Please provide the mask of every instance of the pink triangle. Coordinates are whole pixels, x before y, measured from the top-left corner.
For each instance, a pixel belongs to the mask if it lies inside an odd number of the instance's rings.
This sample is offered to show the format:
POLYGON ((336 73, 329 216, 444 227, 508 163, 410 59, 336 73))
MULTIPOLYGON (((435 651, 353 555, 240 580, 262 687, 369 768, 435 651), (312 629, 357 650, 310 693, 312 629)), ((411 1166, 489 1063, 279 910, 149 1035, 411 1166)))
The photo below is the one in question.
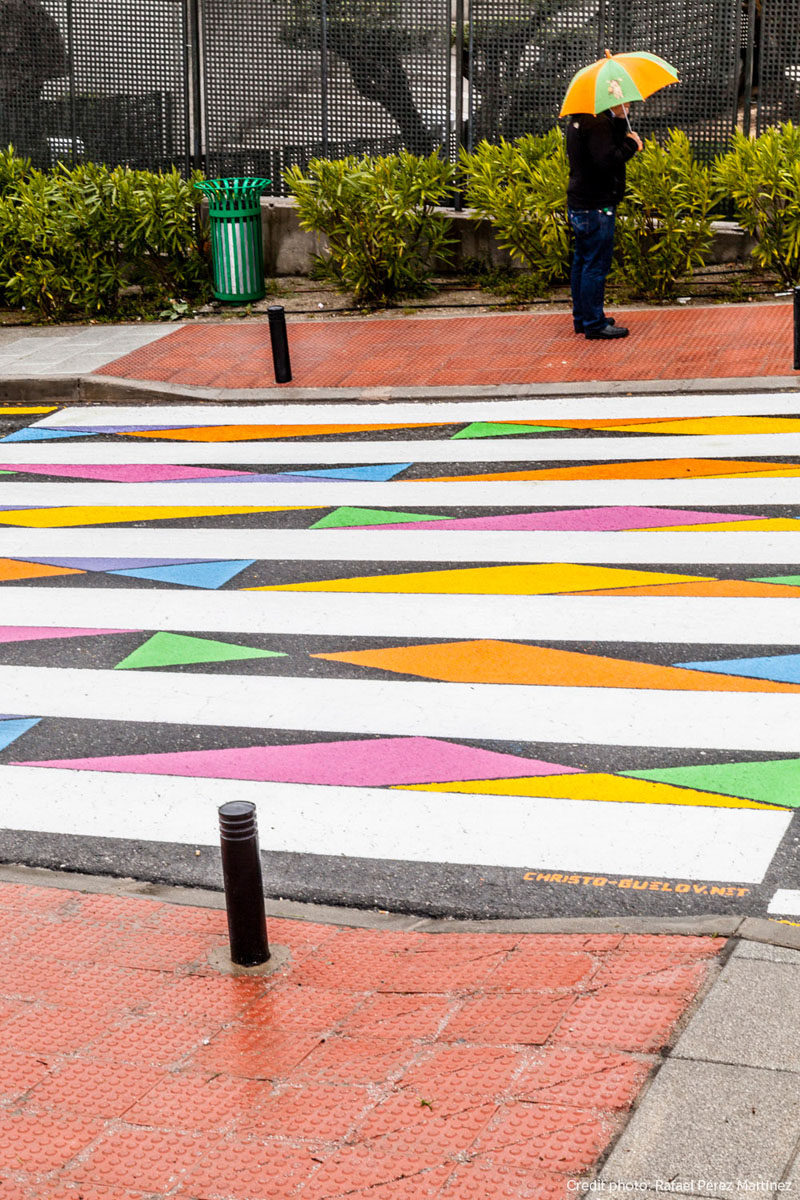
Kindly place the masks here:
POLYGON ((724 513, 677 509, 624 506, 522 513, 480 517, 361 526, 354 527, 378 531, 397 529, 402 530, 497 530, 620 531, 680 524, 703 524, 752 519, 752 514, 724 513))
POLYGON ((579 773, 578 769, 546 762, 422 737, 395 737, 277 746, 263 746, 122 756, 25 762, 18 765, 87 770, 342 786, 372 786, 579 773))
POLYGON ((80 628, 56 628, 13 626, 0 626, 0 642, 4 643, 25 641, 112 634, 139 632, 135 630, 80 628))
POLYGON ((20 473, 121 482, 151 482, 242 477, 242 472, 213 468, 205 468, 177 465, 60 465, 0 464, 0 470, 7 470, 20 473))

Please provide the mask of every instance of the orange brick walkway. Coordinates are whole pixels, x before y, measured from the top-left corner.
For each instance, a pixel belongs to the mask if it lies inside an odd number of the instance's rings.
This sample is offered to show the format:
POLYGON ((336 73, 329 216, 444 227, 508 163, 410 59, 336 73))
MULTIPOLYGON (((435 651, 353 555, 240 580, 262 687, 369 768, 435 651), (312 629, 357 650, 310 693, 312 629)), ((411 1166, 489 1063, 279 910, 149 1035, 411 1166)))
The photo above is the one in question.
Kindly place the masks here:
MULTIPOLYGON (((569 314, 501 314, 443 318, 415 318, 288 321, 294 387, 444 386, 771 376, 792 374, 793 351, 792 306, 786 302, 690 308, 657 308, 616 314, 631 328, 631 336, 622 342, 591 342, 574 334, 569 314)), ((188 325, 100 369, 96 374, 189 386, 237 389, 275 386, 267 322, 234 325, 229 323, 188 325)))
POLYGON ((270 940, 290 948, 290 962, 270 977, 229 978, 211 969, 208 953, 227 944, 224 912, 152 902, 0 884, 0 1194, 4 1200, 141 1200, 142 1194, 211 1200, 323 1200, 346 1195, 361 1200, 563 1200, 570 1179, 590 1169, 616 1132, 666 1040, 723 945, 722 939, 669 936, 440 934, 362 931, 271 919, 270 940))

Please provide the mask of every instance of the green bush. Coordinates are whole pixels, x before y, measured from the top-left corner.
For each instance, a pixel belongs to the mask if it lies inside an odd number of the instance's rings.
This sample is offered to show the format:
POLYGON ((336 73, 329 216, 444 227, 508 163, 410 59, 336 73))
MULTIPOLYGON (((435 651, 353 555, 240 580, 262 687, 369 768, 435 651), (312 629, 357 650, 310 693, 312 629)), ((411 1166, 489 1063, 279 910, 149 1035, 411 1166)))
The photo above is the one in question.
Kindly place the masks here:
POLYGON ((335 161, 312 159, 306 171, 294 166, 283 175, 296 200, 300 227, 325 235, 329 247, 323 261, 341 287, 352 292, 357 303, 374 306, 393 303, 398 297, 422 294, 427 288, 437 264, 449 261, 449 219, 435 208, 446 200, 452 188, 453 168, 435 153, 423 158, 405 151, 386 157, 349 157, 335 161))
POLYGON ((461 167, 466 183, 465 201, 478 217, 492 222, 499 246, 530 269, 530 287, 541 295, 551 284, 566 277, 569 260, 569 233, 566 214, 566 195, 568 168, 563 138, 558 129, 541 136, 525 135, 512 142, 502 140, 498 146, 483 140, 472 153, 461 151, 461 167))
POLYGON ((0 155, 0 290, 8 304, 24 306, 49 319, 119 314, 123 289, 135 289, 140 310, 152 309, 174 297, 205 298, 208 293, 209 270, 192 180, 183 180, 177 171, 159 174, 87 163, 70 169, 62 164, 48 173, 31 169, 26 160, 16 158, 10 150, 0 155))
POLYGON ((743 228, 758 240, 752 255, 760 266, 776 272, 784 283, 794 285, 800 284, 800 130, 790 122, 767 130, 753 141, 738 131, 733 135, 729 152, 717 160, 713 176, 721 192, 734 200, 736 218, 743 228))
POLYGON ((626 197, 617 209, 616 246, 614 281, 622 284, 633 294, 645 299, 663 301, 675 295, 678 281, 702 263, 712 240, 711 218, 714 196, 710 173, 706 167, 695 161, 686 134, 671 129, 664 146, 650 138, 628 164, 626 197))

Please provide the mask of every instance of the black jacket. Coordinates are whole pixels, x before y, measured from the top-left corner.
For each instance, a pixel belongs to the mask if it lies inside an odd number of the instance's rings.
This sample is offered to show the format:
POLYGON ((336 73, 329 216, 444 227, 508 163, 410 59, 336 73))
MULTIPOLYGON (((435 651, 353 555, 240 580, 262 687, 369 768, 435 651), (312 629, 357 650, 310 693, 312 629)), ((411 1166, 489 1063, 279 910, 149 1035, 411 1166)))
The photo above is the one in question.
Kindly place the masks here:
POLYGON ((623 198, 625 187, 625 169, 627 161, 636 153, 636 143, 626 136, 629 128, 625 119, 616 117, 607 111, 597 115, 579 114, 568 117, 566 133, 566 146, 570 169, 568 189, 568 204, 573 209, 597 209, 614 206, 623 198))

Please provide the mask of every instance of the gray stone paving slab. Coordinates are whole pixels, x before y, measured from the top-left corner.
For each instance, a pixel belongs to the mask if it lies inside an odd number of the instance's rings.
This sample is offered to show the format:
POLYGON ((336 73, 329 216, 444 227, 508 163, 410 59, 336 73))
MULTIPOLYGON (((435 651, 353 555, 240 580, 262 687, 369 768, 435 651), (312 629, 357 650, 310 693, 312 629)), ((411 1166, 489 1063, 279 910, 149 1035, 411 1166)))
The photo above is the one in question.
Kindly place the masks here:
POLYGON ((768 944, 753 942, 740 942, 731 958, 740 959, 762 960, 773 962, 800 965, 800 951, 768 944))
POLYGON ((680 1038, 673 1052, 675 1058, 701 1059, 770 1069, 800 1071, 800 991, 796 966, 785 963, 732 958, 680 1038))
POLYGON ((607 1184, 621 1184, 657 1190, 666 1181, 677 1194, 679 1185, 692 1185, 693 1195, 720 1197, 719 1182, 734 1182, 733 1194, 756 1194, 755 1184, 764 1187, 763 1195, 782 1178, 795 1153, 800 1132, 800 1076, 791 1073, 671 1058, 663 1065, 597 1179, 607 1184))
POLYGON ((77 375, 86 374, 154 341, 175 330, 175 323, 150 323, 123 326, 43 327, 9 330, 0 328, 0 377, 30 378, 55 374, 77 375))

